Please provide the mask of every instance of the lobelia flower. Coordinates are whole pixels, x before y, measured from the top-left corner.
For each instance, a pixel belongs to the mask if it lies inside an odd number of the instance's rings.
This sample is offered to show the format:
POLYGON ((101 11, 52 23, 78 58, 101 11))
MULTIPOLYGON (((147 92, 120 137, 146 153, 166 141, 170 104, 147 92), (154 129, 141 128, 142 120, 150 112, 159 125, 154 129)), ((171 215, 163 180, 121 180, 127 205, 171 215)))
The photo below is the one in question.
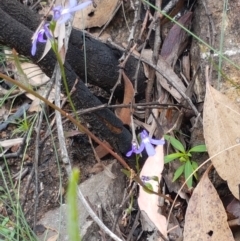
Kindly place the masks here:
POLYGON ((48 23, 44 25, 42 29, 41 29, 35 33, 32 39, 32 43, 31 54, 34 56, 36 53, 37 48, 37 44, 38 42, 42 43, 46 43, 47 41, 47 39, 44 39, 44 33, 49 40, 50 38, 51 40, 52 36, 50 32, 48 26, 49 28, 49 23, 48 23))
POLYGON ((164 145, 165 141, 163 139, 159 140, 154 139, 149 137, 149 136, 146 130, 143 130, 140 134, 141 139, 141 143, 138 149, 136 142, 133 142, 132 145, 132 149, 125 155, 128 157, 132 155, 132 153, 139 154, 144 150, 145 147, 148 156, 154 156, 156 152, 153 146, 154 145, 164 145))
POLYGON ((53 19, 54 21, 58 21, 60 25, 61 24, 64 23, 71 17, 71 13, 78 11, 84 8, 92 3, 92 1, 87 1, 83 3, 77 5, 77 0, 69 0, 69 6, 66 8, 61 7, 63 6, 57 6, 53 8, 53 19))

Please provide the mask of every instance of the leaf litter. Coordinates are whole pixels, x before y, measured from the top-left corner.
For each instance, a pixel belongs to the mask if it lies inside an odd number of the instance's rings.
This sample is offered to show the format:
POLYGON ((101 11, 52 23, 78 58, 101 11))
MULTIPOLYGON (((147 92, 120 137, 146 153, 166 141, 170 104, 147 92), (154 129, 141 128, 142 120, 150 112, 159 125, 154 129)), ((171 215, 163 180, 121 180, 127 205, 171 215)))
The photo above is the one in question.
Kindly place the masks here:
MULTIPOLYGON (((224 95, 212 87, 207 82, 206 87, 206 93, 204 105, 203 118, 203 123, 204 135, 207 148, 209 155, 213 156, 222 151, 226 149, 239 143, 240 137, 240 133, 239 129, 240 123, 240 108, 224 95)), ((240 174, 239 176, 240 164, 239 160, 240 152, 240 146, 238 146, 233 149, 225 151, 213 158, 211 158, 212 162, 218 173, 222 179, 227 181, 229 188, 235 197, 239 199, 239 190, 238 186, 240 182, 240 174)))
POLYGON ((204 174, 201 179, 194 191, 190 200, 188 206, 185 217, 184 237, 184 241, 198 241, 202 240, 207 241, 207 240, 216 241, 223 240, 230 241, 234 241, 232 233, 228 225, 227 220, 227 216, 223 205, 216 190, 215 189, 208 176, 209 168, 204 174))

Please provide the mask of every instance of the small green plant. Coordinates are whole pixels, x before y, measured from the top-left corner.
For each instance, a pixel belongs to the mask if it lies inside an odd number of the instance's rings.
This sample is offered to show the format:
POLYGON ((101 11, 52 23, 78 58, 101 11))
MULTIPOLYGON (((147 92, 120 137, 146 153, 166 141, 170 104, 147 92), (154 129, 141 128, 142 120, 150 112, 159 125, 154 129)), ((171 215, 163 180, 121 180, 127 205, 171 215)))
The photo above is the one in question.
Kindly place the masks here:
POLYGON ((184 172, 184 176, 186 180, 187 180, 189 176, 191 176, 187 182, 187 185, 189 188, 192 187, 193 175, 197 179, 198 179, 197 174, 195 171, 198 167, 198 163, 190 159, 192 159, 192 154, 190 153, 197 152, 206 152, 206 146, 204 145, 199 145, 195 146, 189 150, 187 152, 181 142, 177 140, 177 139, 173 137, 168 135, 164 135, 164 138, 176 149, 176 153, 173 153, 165 156, 164 159, 165 164, 177 159, 182 163, 177 169, 174 174, 173 181, 176 181, 184 172))
MULTIPOLYGON (((14 239, 15 233, 14 224, 12 223, 8 217, 4 217, 1 223, 0 224, 0 237, 4 237, 4 240, 8 241, 9 239, 9 241, 14 239)), ((1 215, 0 220, 2 217, 1 215)))
POLYGON ((18 119, 14 122, 12 123, 17 125, 17 128, 13 130, 12 135, 12 136, 16 134, 24 135, 27 131, 28 132, 31 127, 33 121, 33 117, 35 116, 29 117, 28 118, 25 111, 24 114, 23 119, 18 119))

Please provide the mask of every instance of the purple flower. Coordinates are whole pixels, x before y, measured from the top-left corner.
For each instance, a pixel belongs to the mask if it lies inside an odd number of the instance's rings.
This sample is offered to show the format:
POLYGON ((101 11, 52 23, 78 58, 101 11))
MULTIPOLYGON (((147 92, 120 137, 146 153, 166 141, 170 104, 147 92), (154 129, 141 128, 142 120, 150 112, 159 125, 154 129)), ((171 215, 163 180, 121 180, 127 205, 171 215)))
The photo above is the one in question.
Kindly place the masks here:
POLYGON ((132 149, 125 155, 128 157, 132 155, 132 153, 138 154, 142 152, 144 149, 145 148, 148 155, 149 156, 154 156, 156 152, 153 146, 154 145, 164 145, 165 141, 163 139, 159 140, 154 139, 150 138, 146 130, 143 130, 140 134, 141 139, 141 143, 139 149, 134 141, 132 144, 132 149))
POLYGON ((37 33, 36 31, 33 37, 32 44, 31 54, 34 56, 36 53, 37 48, 37 44, 38 42, 42 43, 46 43, 47 41, 47 39, 44 39, 44 34, 45 34, 47 38, 51 39, 52 37, 51 33, 50 32, 48 27, 49 25, 48 23, 44 25, 42 29, 40 29, 37 33))
POLYGON ((138 145, 134 140, 132 143, 132 149, 128 152, 127 152, 126 156, 129 157, 133 154, 132 153, 140 154, 139 153, 141 152, 138 152, 138 145))
POLYGON ((57 6, 53 8, 53 20, 55 21, 59 21, 60 24, 64 23, 71 17, 71 13, 78 11, 84 8, 93 2, 91 1, 87 1, 83 3, 77 5, 77 0, 69 0, 69 6, 66 8, 61 7, 63 6, 57 6))
POLYGON ((141 179, 144 184, 148 183, 147 182, 151 180, 150 177, 146 176, 141 176, 141 179))

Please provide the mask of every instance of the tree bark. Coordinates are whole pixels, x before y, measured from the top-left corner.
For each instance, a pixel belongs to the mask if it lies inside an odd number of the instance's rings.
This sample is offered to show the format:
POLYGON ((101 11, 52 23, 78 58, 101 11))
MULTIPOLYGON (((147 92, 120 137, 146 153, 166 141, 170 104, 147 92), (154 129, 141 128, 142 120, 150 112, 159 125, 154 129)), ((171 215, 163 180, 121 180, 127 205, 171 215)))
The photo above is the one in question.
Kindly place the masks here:
MULTIPOLYGON (((52 75, 56 62, 56 58, 52 50, 39 62, 38 61, 43 53, 44 47, 43 43, 38 45, 38 50, 35 56, 31 56, 31 39, 33 32, 28 28, 10 16, 0 8, 0 42, 12 48, 15 48, 18 53, 27 57, 39 65, 39 66, 48 76, 52 75)), ((89 123, 96 134, 101 138, 106 140, 114 147, 116 151, 120 151, 121 153, 125 153, 129 150, 131 143, 131 134, 123 125, 121 121, 108 109, 105 109, 100 111, 96 111, 92 113, 83 115, 84 120, 89 123)), ((73 70, 70 64, 66 60, 65 66, 65 70, 69 87, 71 90, 77 78, 79 80, 76 86, 76 91, 73 93, 72 98, 77 109, 94 107, 100 105, 101 103, 88 89, 73 70)), ((1 1, 1 8, 3 5, 3 1, 1 1)), ((12 1, 6 1, 10 3, 12 1)), ((68 59, 70 59, 69 55, 68 59)))

